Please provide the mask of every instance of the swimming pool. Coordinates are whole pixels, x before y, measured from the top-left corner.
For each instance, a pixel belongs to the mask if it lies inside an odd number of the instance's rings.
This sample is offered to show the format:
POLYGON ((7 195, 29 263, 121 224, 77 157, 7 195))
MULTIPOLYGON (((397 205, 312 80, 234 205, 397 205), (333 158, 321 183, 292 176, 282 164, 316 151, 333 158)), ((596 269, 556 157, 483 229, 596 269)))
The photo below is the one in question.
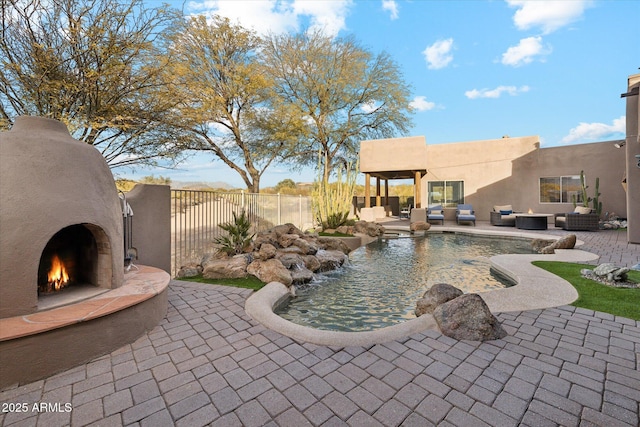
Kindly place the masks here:
POLYGON ((506 287, 505 283, 491 274, 489 257, 506 253, 533 253, 529 240, 502 237, 498 238, 457 233, 431 233, 424 237, 412 237, 407 234, 392 238, 385 237, 351 252, 349 264, 340 270, 320 276, 310 285, 297 289, 297 296, 291 299, 288 304, 277 309, 276 313, 285 319, 298 324, 319 329, 339 331, 366 331, 394 325, 416 317, 414 311, 416 302, 432 284, 444 282, 451 284, 467 292, 479 292, 506 287))

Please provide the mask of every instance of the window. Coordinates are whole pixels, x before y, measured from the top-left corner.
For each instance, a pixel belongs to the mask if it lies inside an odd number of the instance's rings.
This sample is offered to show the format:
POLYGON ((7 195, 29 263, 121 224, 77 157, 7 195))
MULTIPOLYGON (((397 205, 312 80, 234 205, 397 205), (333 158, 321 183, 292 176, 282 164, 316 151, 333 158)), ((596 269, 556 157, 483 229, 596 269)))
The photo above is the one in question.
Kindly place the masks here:
POLYGON ((574 197, 576 203, 583 203, 582 197, 580 177, 579 175, 574 175, 572 176, 546 177, 539 179, 540 197, 540 203, 570 203, 574 202, 574 197))
POLYGON ((444 207, 457 207, 458 204, 464 203, 464 181, 428 181, 428 206, 437 205, 441 205, 444 207))

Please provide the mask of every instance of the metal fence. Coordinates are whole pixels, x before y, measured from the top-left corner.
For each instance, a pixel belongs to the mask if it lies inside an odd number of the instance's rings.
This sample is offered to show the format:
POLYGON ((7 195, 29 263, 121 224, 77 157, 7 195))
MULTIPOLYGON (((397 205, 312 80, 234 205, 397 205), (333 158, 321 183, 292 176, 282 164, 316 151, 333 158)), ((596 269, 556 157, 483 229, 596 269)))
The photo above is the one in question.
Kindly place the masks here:
POLYGON ((215 238, 225 232, 218 226, 225 223, 232 222, 234 213, 239 214, 244 210, 252 224, 252 232, 262 231, 279 224, 292 223, 302 230, 313 227, 313 218, 310 197, 284 195, 278 194, 231 193, 189 190, 171 190, 172 214, 172 277, 184 265, 190 263, 199 263, 203 255, 213 251, 215 238))

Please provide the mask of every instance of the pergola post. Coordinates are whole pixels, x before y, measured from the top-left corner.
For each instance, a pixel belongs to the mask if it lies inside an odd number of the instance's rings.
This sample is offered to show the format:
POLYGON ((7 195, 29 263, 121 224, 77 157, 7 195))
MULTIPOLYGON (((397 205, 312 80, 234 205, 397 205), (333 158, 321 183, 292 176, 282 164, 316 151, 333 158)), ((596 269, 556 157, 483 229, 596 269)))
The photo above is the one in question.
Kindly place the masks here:
POLYGON ((421 193, 421 173, 420 171, 416 171, 414 175, 414 186, 415 190, 414 199, 414 203, 416 208, 421 208, 421 201, 420 197, 421 193))
POLYGON ((370 198, 370 175, 369 173, 365 173, 365 208, 369 208, 371 207, 370 198))
POLYGON ((385 179, 385 194, 384 205, 387 206, 389 205, 389 190, 388 179, 385 179))
POLYGON ((376 177, 376 206, 381 206, 381 181, 379 177, 376 177))

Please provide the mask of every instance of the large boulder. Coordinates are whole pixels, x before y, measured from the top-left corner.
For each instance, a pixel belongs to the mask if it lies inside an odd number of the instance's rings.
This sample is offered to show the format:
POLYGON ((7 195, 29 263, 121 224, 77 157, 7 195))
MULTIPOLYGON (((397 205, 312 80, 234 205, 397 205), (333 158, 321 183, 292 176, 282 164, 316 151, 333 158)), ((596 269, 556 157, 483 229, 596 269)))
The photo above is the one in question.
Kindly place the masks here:
POLYGON ((339 238, 325 237, 321 237, 317 240, 321 249, 327 250, 329 251, 333 251, 337 250, 343 252, 343 254, 348 254, 351 250, 346 243, 339 238))
POLYGON ((314 277, 314 273, 310 270, 303 266, 297 266, 288 270, 291 275, 292 279, 292 283, 295 285, 308 283, 312 281, 314 277))
POLYGON ((203 277, 210 279, 239 278, 247 277, 247 266, 249 265, 250 255, 245 254, 235 255, 235 256, 226 258, 209 260, 203 267, 203 277))
POLYGON ((556 242, 556 240, 550 239, 546 239, 536 238, 531 241, 531 246, 533 250, 539 253, 542 249, 546 247, 551 245, 556 242))
POLYGON ((410 232, 421 231, 426 231, 430 229, 431 225, 431 224, 425 221, 415 221, 410 224, 410 232))
POLYGON ((254 260, 247 268, 247 273, 248 273, 256 277, 261 281, 265 283, 275 282, 279 282, 287 286, 291 285, 293 281, 290 271, 277 259, 273 258, 265 261, 259 260, 254 260))
POLYGON ((320 267, 317 271, 323 272, 332 270, 336 269, 340 267, 345 263, 348 258, 344 252, 337 250, 328 250, 322 249, 317 252, 315 256, 320 263, 320 267))
POLYGON ((554 254, 556 249, 574 249, 576 242, 576 234, 569 234, 559 239, 550 245, 545 247, 539 251, 542 254, 554 254))
POLYGON ((477 294, 466 294, 440 305, 434 310, 433 315, 443 335, 460 340, 484 341, 504 338, 507 334, 498 321, 496 317, 492 315, 488 307, 482 298, 477 294))
POLYGON ((298 267, 304 267, 305 265, 304 261, 301 255, 299 254, 283 252, 277 252, 276 258, 286 267, 284 268, 290 269, 298 267))
POLYGON ((318 272, 322 266, 320 262, 316 256, 312 255, 307 255, 302 257, 306 268, 312 271, 313 272, 318 272))
POLYGON ((275 257, 277 253, 277 251, 276 247, 269 243, 263 243, 255 254, 255 257, 259 259, 264 261, 275 257))
POLYGON ((451 300, 463 295, 463 291, 451 285, 444 283, 439 283, 434 285, 426 291, 421 299, 417 303, 415 313, 418 317, 427 313, 433 313, 436 307, 451 300))
POLYGON ((354 230, 356 233, 365 234, 371 237, 375 237, 382 236, 385 231, 384 227, 374 222, 362 221, 357 221, 354 225, 354 230))

